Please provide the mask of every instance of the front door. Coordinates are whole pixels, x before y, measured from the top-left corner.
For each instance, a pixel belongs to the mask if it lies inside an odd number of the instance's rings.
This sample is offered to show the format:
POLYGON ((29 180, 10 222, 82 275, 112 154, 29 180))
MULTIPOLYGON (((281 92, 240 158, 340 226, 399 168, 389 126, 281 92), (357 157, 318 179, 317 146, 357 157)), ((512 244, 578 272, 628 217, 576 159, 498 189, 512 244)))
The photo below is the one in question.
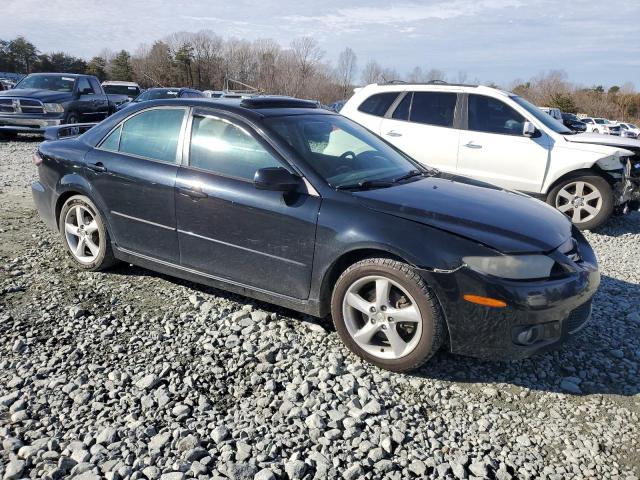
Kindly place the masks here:
POLYGON ((291 196, 278 192, 255 189, 253 182, 255 173, 259 168, 287 166, 277 153, 248 126, 221 115, 194 115, 189 150, 189 163, 179 169, 176 185, 176 211, 181 263, 185 267, 228 281, 304 300, 309 295, 317 218, 321 198, 303 193, 291 196))
POLYGON ((141 254, 173 263, 179 263, 179 252, 176 225, 174 191, 180 153, 178 146, 186 115, 185 108, 160 107, 142 111, 129 118, 109 135, 97 148, 90 151, 86 157, 87 176, 94 188, 94 194, 99 205, 110 218, 110 233, 117 246, 134 253, 141 254))
POLYGON ((523 126, 525 119, 521 114, 501 100, 484 95, 470 94, 468 98, 468 129, 460 132, 457 174, 484 181, 503 188, 532 193, 540 193, 549 160, 551 139, 543 132, 534 139, 523 135, 523 126))
POLYGON ((407 92, 390 116, 382 121, 381 128, 381 136, 419 162, 426 166, 434 167, 444 171, 455 172, 456 166, 460 131, 454 127, 454 120, 457 102, 457 92, 407 92))

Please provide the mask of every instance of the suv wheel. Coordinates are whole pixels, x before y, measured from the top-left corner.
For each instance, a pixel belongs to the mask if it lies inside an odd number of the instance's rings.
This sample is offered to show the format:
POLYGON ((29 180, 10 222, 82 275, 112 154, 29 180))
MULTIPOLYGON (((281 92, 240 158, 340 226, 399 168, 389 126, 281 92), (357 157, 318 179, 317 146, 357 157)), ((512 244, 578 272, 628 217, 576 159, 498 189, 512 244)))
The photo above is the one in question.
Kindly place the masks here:
POLYGON ((65 248, 76 266, 84 270, 98 271, 107 268, 115 263, 109 237, 103 221, 95 206, 88 197, 81 195, 76 195, 69 198, 62 207, 59 219, 59 228, 65 248))
POLYGON ((442 345, 445 333, 444 322, 437 300, 420 276, 408 264, 385 258, 365 259, 356 263, 343 272, 334 288, 331 307, 334 324, 343 341, 350 350, 369 362, 385 369, 400 372, 416 369, 432 357, 442 345))
POLYGON ((589 230, 599 227, 607 221, 613 212, 613 195, 611 187, 605 179, 596 175, 585 175, 567 179, 558 184, 548 195, 547 202, 569 217, 574 224, 581 230, 589 230))

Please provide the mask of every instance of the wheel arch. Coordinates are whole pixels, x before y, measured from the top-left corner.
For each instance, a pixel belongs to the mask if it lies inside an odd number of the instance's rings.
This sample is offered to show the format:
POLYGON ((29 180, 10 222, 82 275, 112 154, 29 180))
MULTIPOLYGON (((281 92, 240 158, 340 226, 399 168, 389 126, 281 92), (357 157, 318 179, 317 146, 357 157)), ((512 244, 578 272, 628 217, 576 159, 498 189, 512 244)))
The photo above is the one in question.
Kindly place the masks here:
POLYGON ((544 194, 546 199, 551 192, 561 183, 567 180, 584 176, 599 176, 603 178, 613 187, 616 182, 616 180, 611 174, 604 170, 594 163, 590 168, 582 168, 570 171, 562 175, 552 182, 546 190, 544 194))
POLYGON ((70 175, 62 178, 58 185, 57 192, 57 196, 54 207, 55 222, 59 230, 59 217, 63 206, 66 201, 73 196, 78 195, 83 195, 89 198, 96 207, 108 231, 112 232, 110 224, 109 217, 104 214, 105 210, 99 199, 93 194, 93 190, 87 180, 78 175, 70 175))

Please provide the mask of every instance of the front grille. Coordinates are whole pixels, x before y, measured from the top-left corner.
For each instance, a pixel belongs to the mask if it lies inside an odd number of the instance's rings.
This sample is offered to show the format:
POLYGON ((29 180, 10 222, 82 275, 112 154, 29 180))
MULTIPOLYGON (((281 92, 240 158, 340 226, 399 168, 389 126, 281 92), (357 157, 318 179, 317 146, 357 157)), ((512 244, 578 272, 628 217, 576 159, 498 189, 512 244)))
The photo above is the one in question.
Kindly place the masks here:
POLYGON ((44 114, 44 109, 43 104, 38 100, 19 98, 3 97, 5 98, 0 98, 0 113, 19 114, 23 113, 26 114, 44 114))
POLYGON ((574 333, 581 329, 590 317, 592 308, 592 302, 591 300, 578 307, 571 312, 567 318, 564 323, 566 331, 570 334, 574 333))

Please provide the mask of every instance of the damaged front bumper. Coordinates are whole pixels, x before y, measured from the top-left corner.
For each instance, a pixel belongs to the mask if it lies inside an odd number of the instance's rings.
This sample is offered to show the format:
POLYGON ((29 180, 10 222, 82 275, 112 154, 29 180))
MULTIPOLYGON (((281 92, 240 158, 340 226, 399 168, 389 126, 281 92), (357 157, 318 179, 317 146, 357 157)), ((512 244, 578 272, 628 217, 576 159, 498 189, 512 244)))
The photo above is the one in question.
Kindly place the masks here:
POLYGON ((624 214, 631 210, 638 210, 640 207, 640 153, 636 155, 622 158, 623 168, 617 179, 614 189, 614 199, 616 207, 624 207, 624 214))

